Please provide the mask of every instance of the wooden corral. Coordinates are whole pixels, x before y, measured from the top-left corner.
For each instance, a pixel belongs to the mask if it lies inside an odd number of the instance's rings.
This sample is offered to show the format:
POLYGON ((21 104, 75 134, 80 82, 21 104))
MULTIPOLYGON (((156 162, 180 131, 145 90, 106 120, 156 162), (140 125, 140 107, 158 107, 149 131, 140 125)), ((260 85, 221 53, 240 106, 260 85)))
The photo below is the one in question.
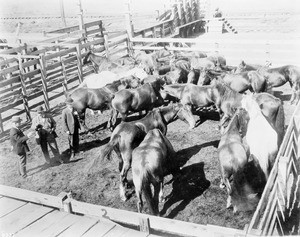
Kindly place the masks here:
POLYGON ((98 21, 85 24, 85 30, 77 30, 74 32, 63 33, 55 37, 52 36, 48 39, 42 42, 38 42, 33 45, 24 45, 0 51, 0 55, 7 60, 0 61, 0 65, 6 67, 0 71, 0 75, 3 79, 0 83, 0 99, 3 105, 0 110, 0 127, 3 132, 3 123, 9 120, 13 116, 25 113, 28 120, 32 119, 30 113, 39 105, 44 103, 47 109, 50 109, 49 101, 57 98, 63 95, 63 91, 57 92, 58 89, 62 88, 62 84, 70 89, 79 84, 85 76, 94 72, 87 67, 85 69, 82 65, 83 59, 91 48, 98 53, 102 53, 109 57, 113 57, 114 55, 123 56, 128 55, 128 41, 127 36, 125 31, 109 35, 102 32, 101 23, 98 21), (35 45, 39 50, 32 52, 30 55, 26 54, 27 49, 35 45), (16 108, 23 104, 24 109, 16 108), (85 37, 81 37, 84 31, 85 37), (78 35, 76 39, 71 37, 78 35), (96 30, 92 28, 96 26, 96 30))

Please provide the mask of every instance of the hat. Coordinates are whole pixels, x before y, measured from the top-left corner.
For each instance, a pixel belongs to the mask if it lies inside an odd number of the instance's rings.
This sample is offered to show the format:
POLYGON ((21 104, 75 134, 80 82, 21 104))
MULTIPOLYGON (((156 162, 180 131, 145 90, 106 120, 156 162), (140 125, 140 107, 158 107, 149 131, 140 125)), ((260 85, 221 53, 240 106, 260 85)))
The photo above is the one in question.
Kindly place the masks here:
POLYGON ((75 101, 73 99, 69 97, 69 98, 66 99, 66 104, 71 104, 75 101))
POLYGON ((12 122, 14 122, 14 123, 22 121, 22 119, 18 116, 13 116, 12 118, 12 122))
POLYGON ((37 113, 41 113, 44 112, 44 108, 42 106, 38 106, 37 109, 37 113))

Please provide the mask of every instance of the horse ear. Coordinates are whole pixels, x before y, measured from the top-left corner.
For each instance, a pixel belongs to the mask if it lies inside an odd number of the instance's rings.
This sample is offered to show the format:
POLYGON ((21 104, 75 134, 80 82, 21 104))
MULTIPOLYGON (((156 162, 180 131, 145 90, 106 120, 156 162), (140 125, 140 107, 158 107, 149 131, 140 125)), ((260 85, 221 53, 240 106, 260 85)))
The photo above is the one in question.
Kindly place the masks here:
POLYGON ((246 64, 243 59, 241 62, 242 67, 243 66, 247 65, 246 64))

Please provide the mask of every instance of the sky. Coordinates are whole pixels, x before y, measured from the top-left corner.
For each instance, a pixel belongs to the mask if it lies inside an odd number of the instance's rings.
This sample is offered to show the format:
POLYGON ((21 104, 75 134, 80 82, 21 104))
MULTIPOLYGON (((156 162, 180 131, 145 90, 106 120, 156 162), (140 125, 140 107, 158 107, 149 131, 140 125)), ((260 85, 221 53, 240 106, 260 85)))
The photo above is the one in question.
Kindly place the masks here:
MULTIPOLYGON (((224 12, 237 12, 241 11, 245 12, 250 11, 263 11, 267 12, 282 11, 296 11, 300 12, 300 0, 210 0, 212 8, 219 7, 224 12)), ((60 0, 0 0, 0 15, 24 15, 28 16, 41 15, 60 15, 60 0)), ((112 14, 123 14, 125 9, 125 0, 81 0, 84 13, 89 14, 109 15, 112 14)), ((163 10, 165 6, 169 6, 171 0, 131 0, 132 13, 155 13, 156 10, 163 10)), ((78 0, 62 0, 64 4, 65 14, 68 15, 76 15, 78 12, 78 0)))

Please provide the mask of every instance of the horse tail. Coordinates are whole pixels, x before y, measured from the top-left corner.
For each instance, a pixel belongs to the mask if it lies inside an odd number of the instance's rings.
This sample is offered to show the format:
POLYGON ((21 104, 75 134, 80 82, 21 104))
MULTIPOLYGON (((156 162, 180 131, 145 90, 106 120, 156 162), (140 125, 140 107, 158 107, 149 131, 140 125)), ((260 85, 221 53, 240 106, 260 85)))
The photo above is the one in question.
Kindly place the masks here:
POLYGON ((109 158, 110 160, 110 155, 115 146, 119 143, 120 139, 121 138, 119 134, 115 135, 114 135, 109 142, 104 148, 102 152, 99 157, 100 157, 100 160, 103 160, 106 156, 108 160, 109 158))
POLYGON ((284 111, 282 102, 280 100, 280 105, 277 111, 277 113, 275 123, 275 127, 277 131, 278 135, 278 148, 279 148, 282 142, 284 135, 285 119, 284 111))
POLYGON ((83 60, 83 65, 87 64, 89 56, 90 56, 92 52, 90 50, 86 55, 83 60))
POLYGON ((150 212, 155 215, 158 214, 158 207, 155 207, 154 203, 155 201, 153 200, 151 188, 150 183, 151 185, 151 179, 152 181, 153 177, 149 168, 145 167, 142 170, 140 177, 141 181, 141 187, 143 191, 144 195, 145 198, 149 208, 150 212))

